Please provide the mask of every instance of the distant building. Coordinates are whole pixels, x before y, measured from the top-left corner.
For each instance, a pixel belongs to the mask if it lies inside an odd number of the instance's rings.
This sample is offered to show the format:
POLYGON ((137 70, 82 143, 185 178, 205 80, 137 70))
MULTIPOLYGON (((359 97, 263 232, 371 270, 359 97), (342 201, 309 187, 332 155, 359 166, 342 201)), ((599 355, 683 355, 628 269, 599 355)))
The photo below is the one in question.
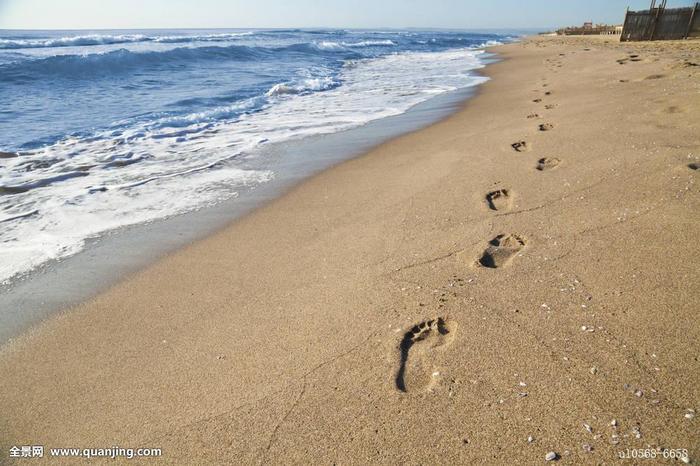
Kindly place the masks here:
POLYGON ((579 27, 568 27, 557 30, 557 35, 613 35, 622 33, 623 26, 619 25, 595 24, 592 21, 583 23, 583 26, 579 27))

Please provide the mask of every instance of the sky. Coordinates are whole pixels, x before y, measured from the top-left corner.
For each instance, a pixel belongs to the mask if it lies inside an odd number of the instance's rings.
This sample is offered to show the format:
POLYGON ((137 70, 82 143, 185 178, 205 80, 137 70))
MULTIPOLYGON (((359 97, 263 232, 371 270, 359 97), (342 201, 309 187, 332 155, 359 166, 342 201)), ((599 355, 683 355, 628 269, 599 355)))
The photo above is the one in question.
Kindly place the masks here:
MULTIPOLYGON (((412 27, 472 29, 491 28, 547 28, 579 24, 585 21, 612 23, 622 23, 626 7, 644 9, 649 7, 650 0, 370 0, 0 0, 0 29, 126 29, 149 28, 279 28, 300 27, 377 28, 385 27, 398 28, 412 27)), ((694 0, 669 0, 669 6, 686 6, 694 4, 694 0)))

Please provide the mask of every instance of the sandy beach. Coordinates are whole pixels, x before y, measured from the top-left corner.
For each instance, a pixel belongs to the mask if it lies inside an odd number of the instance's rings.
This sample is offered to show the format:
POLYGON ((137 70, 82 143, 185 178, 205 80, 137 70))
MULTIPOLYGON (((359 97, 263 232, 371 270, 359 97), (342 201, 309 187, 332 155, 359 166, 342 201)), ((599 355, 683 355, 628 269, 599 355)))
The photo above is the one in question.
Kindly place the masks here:
MULTIPOLYGON (((540 37, 491 49, 503 59, 483 70, 490 79, 456 114, 427 128, 393 140, 318 175, 210 237, 173 253, 83 304, 56 315, 0 348, 0 464, 13 445, 42 445, 46 448, 162 447, 161 457, 129 460, 129 464, 540 464, 551 451, 562 464, 615 464, 633 449, 685 449, 694 462, 700 461, 700 343, 698 266, 700 262, 700 41, 620 43, 613 37, 574 38, 540 37)), ((77 458, 43 458, 45 463, 76 464, 77 458)))

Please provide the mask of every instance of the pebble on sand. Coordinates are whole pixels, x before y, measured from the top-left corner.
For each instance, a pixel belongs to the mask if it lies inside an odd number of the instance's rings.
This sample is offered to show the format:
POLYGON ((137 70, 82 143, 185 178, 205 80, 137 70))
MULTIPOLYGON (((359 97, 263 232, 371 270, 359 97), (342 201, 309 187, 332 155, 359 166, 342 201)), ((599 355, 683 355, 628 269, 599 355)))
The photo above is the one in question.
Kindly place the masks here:
POLYGON ((559 459, 559 455, 555 452, 548 452, 545 457, 545 461, 555 461, 559 459))

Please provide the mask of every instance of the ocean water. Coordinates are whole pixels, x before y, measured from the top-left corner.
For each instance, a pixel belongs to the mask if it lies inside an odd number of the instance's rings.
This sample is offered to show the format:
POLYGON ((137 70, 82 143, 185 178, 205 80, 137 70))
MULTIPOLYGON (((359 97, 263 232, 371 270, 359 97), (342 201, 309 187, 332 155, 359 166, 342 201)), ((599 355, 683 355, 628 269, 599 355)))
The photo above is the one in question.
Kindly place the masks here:
POLYGON ((474 72, 483 66, 483 46, 512 39, 505 35, 439 31, 271 30, 22 31, 0 31, 0 167, 0 282, 8 283, 44 263, 80 252, 87 240, 128 225, 152 221, 213 205, 275 179, 276 173, 265 157, 270 147, 287 141, 347 130, 381 118, 400 114, 438 94, 477 85, 486 79, 474 72))

